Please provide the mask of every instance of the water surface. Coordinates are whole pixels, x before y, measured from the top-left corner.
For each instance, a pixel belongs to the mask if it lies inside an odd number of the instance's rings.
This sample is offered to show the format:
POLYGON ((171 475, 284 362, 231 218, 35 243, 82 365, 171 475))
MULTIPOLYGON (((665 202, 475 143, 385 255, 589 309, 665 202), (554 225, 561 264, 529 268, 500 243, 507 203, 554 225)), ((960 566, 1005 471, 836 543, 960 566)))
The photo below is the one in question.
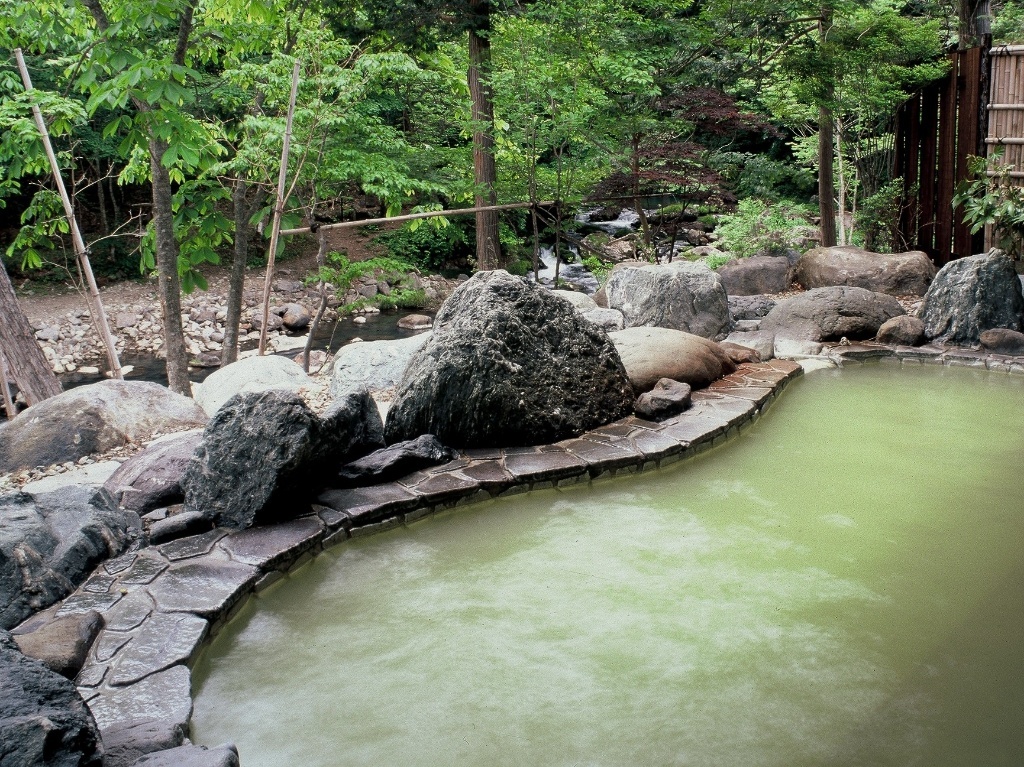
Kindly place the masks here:
POLYGON ((778 765, 1018 765, 1024 762, 1024 493, 1022 482, 1024 378, 969 370, 875 366, 814 374, 794 383, 772 410, 740 438, 698 458, 652 473, 496 500, 335 548, 254 599, 216 639, 196 668, 195 740, 207 744, 235 741, 245 765, 778 765))

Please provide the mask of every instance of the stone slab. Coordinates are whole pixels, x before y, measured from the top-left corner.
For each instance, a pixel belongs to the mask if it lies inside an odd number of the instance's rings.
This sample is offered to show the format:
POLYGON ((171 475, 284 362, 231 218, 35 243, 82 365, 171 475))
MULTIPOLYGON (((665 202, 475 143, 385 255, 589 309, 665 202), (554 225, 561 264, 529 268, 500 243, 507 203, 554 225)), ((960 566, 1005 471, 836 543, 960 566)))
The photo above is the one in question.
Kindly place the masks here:
POLYGON ((171 562, 209 554, 218 541, 226 535, 227 531, 223 529, 216 529, 199 534, 177 539, 168 543, 162 544, 156 548, 171 562))
POLYGON ((583 460, 588 464, 592 475, 604 471, 642 464, 645 459, 643 455, 634 450, 630 444, 624 440, 619 444, 595 441, 586 435, 580 438, 568 440, 558 443, 569 452, 583 460))
MULTIPOLYGON (((159 719, 174 725, 179 725, 186 730, 192 713, 191 676, 189 669, 183 665, 178 665, 150 676, 135 684, 119 688, 101 690, 87 702, 100 729, 104 730, 121 723, 125 723, 140 719, 159 719)), ((94 691, 86 689, 87 694, 94 691)))
POLYGON ((145 585, 150 583, 162 572, 167 568, 169 563, 156 552, 151 549, 140 554, 129 568, 119 579, 120 585, 145 585))
POLYGON ((643 455, 646 460, 658 461, 681 452, 687 447, 689 443, 680 441, 662 431, 654 431, 638 428, 633 431, 630 440, 634 448, 643 455))
POLYGON ((189 560, 172 565, 147 587, 159 610, 167 612, 191 612, 211 620, 222 617, 237 601, 248 586, 254 583, 259 574, 259 569, 245 564, 201 558, 189 560))
POLYGON ((119 592, 109 593, 92 593, 80 591, 69 596, 55 613, 56 617, 63 617, 88 612, 94 610, 102 614, 111 608, 123 597, 119 592))
POLYGON ((153 610, 153 604, 151 598, 144 591, 140 590, 129 594, 114 607, 104 616, 107 630, 116 631, 129 631, 139 626, 153 610))
POLYGON ((222 541, 221 547, 228 552, 234 561, 259 567, 264 570, 284 568, 291 562, 317 545, 323 537, 323 528, 315 518, 303 518, 272 526, 251 528, 234 533, 222 541))
POLYGON ((423 503, 429 505, 452 502, 475 493, 480 489, 480 484, 472 479, 456 474, 436 474, 429 475, 410 489, 421 497, 423 503))
POLYGON ((459 471, 459 474, 474 482, 480 488, 493 494, 497 494, 512 486, 515 481, 511 474, 506 471, 499 460, 483 460, 474 462, 459 471))
POLYGON ((361 526, 415 508, 421 503, 421 498, 395 482, 370 487, 346 489, 332 489, 323 492, 317 499, 320 504, 345 513, 350 517, 346 525, 361 526))
POLYGON ((545 481, 555 481, 579 476, 589 471, 589 466, 584 460, 561 449, 554 451, 542 451, 534 449, 533 451, 515 452, 506 451, 504 467, 518 483, 529 483, 545 481))
POLYGON ((117 657, 111 666, 108 683, 115 686, 129 685, 177 664, 188 662, 206 636, 209 626, 208 621, 188 613, 162 614, 158 613, 151 616, 134 635, 131 642, 117 657))

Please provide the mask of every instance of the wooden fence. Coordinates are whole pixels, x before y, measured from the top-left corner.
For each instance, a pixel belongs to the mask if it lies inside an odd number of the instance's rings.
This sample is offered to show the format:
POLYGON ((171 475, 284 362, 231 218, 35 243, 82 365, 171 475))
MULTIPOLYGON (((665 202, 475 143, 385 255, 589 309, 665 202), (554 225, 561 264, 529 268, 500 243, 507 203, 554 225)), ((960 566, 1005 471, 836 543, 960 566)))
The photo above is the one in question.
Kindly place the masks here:
POLYGON ((955 185, 967 177, 967 157, 984 153, 981 137, 987 103, 987 51, 979 47, 950 54, 951 69, 947 77, 927 87, 900 108, 897 119, 895 155, 896 159, 895 176, 904 178, 908 202, 901 217, 900 232, 908 245, 927 252, 939 267, 953 259, 979 252, 984 248, 983 234, 973 236, 952 203, 955 185))

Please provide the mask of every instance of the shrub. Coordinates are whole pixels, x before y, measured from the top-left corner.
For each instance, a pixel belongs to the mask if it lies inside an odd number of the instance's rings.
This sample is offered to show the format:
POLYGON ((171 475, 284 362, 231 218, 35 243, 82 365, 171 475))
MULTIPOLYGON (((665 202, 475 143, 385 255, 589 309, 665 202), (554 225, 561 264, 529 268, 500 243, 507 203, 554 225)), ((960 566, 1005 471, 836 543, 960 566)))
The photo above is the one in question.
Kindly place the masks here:
POLYGON ((724 249, 737 256, 746 257, 758 253, 781 254, 793 247, 798 237, 808 222, 807 213, 798 206, 782 203, 769 204, 757 198, 748 198, 740 202, 735 213, 722 216, 716 232, 724 249))

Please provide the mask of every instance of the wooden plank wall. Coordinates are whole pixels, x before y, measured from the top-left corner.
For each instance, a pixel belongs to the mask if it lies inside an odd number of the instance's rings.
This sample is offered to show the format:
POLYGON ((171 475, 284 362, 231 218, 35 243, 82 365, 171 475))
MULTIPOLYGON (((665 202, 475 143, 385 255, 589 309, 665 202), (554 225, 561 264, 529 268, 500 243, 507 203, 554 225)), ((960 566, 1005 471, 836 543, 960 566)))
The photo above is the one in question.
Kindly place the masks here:
POLYGON ((903 177, 908 191, 917 183, 920 192, 901 219, 901 233, 908 244, 928 253, 939 267, 953 259, 980 252, 984 246, 982 236, 973 236, 959 214, 952 209, 952 199, 956 185, 967 176, 967 156, 982 154, 979 119, 982 109, 981 77, 985 56, 981 47, 950 54, 950 72, 946 78, 925 88, 899 110, 897 125, 895 174, 903 177))

